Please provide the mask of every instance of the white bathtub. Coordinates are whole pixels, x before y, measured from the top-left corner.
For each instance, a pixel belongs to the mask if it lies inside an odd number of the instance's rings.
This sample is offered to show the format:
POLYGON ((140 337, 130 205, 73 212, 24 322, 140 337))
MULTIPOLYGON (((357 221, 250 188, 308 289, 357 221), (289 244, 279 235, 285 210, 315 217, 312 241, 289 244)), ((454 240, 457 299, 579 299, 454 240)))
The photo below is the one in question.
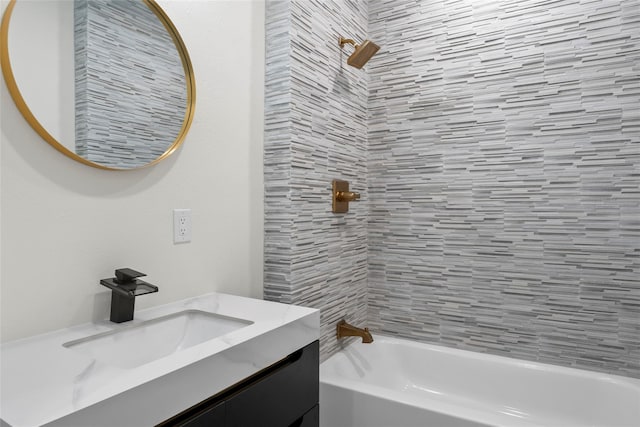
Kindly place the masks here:
POLYGON ((640 427, 640 380, 453 349, 376 335, 372 344, 353 343, 320 365, 320 427, 346 427, 493 426, 516 427, 527 426, 562 427, 579 426, 610 427, 617 426, 640 427))

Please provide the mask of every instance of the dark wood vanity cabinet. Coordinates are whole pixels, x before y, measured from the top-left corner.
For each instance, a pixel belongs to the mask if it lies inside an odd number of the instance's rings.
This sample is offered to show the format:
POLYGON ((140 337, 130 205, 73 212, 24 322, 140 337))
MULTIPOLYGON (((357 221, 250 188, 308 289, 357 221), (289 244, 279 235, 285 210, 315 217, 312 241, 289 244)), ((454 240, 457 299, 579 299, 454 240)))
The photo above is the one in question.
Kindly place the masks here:
POLYGON ((159 426, 204 427, 318 427, 319 423, 318 401, 319 397, 319 342, 315 341, 271 366, 160 424, 159 426))

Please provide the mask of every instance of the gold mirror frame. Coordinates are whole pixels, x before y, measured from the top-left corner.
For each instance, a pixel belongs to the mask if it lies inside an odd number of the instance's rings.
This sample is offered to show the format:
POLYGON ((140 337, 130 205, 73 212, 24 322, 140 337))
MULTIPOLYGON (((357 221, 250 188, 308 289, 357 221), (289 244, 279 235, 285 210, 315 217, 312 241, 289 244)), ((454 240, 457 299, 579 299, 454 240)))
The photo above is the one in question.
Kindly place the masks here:
POLYGON ((187 94, 187 104, 184 119, 180 130, 175 140, 164 153, 154 160, 144 165, 132 168, 113 168, 93 162, 82 157, 65 147, 50 134, 41 124, 30 110, 18 88, 11 66, 8 49, 8 38, 10 18, 17 0, 10 0, 5 10, 0 27, 0 63, 3 75, 10 94, 18 109, 29 124, 44 140, 61 153, 83 164, 103 170, 127 171, 140 169, 157 164, 175 152, 183 142, 193 120, 195 109, 195 79, 192 64, 185 45, 176 28, 162 8, 153 0, 142 0, 155 14, 169 33, 181 58, 185 74, 187 94))

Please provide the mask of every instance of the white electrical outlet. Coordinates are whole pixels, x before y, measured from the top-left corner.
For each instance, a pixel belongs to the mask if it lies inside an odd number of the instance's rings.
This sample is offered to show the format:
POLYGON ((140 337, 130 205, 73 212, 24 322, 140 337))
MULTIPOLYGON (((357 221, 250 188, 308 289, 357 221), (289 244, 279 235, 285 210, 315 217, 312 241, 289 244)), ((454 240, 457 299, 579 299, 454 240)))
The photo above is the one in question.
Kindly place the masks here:
POLYGON ((185 243, 191 241, 192 228, 191 213, 191 209, 173 209, 174 237, 174 243, 185 243))

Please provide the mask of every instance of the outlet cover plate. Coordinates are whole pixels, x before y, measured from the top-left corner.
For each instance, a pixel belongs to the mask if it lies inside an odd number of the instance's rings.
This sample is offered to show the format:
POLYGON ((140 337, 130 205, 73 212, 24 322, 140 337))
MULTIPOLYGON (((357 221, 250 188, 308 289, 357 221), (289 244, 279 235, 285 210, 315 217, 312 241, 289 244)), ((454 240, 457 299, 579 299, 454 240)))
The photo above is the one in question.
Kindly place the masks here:
POLYGON ((191 241, 192 228, 192 224, 191 209, 173 209, 174 239, 174 243, 186 243, 191 241))

